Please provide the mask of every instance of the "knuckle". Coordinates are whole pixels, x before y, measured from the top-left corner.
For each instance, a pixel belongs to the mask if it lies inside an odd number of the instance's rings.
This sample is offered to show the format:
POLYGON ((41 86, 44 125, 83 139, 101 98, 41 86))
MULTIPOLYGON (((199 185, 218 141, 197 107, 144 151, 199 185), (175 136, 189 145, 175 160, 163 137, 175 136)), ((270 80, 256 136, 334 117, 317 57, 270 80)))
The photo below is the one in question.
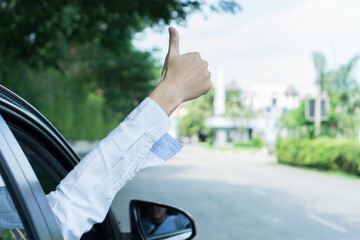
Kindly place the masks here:
POLYGON ((203 83, 204 89, 207 93, 212 87, 212 81, 210 79, 211 74, 208 70, 205 74, 204 85, 203 83))
POLYGON ((204 93, 205 93, 209 92, 212 87, 212 85, 211 81, 208 81, 206 85, 204 87, 204 93))
POLYGON ((191 55, 193 55, 195 59, 197 59, 201 58, 200 53, 196 52, 195 52, 191 55))
POLYGON ((172 38, 170 41, 172 48, 175 44, 176 46, 177 40, 175 38, 172 38))
POLYGON ((207 78, 211 78, 211 72, 207 71, 206 71, 205 75, 207 78))
POLYGON ((209 80, 208 83, 208 88, 211 89, 212 87, 212 81, 209 80))
POLYGON ((176 36, 172 35, 170 37, 170 42, 176 42, 177 40, 176 36))
POLYGON ((208 62, 203 60, 204 69, 205 68, 207 68, 209 64, 208 63, 208 62))

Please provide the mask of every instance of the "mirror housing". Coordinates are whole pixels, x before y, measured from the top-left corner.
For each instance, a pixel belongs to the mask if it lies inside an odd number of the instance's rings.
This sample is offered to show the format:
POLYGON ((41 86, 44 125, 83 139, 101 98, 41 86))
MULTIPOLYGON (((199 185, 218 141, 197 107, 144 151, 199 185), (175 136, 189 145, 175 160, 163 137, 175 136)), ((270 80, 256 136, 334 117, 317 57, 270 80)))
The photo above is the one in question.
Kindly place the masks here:
POLYGON ((132 233, 133 234, 143 240, 171 239, 172 240, 186 240, 194 238, 196 234, 196 229, 194 221, 190 214, 180 209, 159 203, 139 200, 131 200, 130 205, 130 217, 132 233))

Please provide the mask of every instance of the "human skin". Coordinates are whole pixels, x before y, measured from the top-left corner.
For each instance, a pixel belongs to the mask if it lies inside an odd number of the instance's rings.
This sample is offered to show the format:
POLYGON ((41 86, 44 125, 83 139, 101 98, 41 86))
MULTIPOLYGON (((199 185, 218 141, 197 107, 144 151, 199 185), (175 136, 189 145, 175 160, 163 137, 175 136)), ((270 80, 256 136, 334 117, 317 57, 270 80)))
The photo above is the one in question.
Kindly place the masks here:
POLYGON ((196 98, 208 92, 211 88, 212 84, 210 79, 211 75, 207 68, 209 64, 201 58, 199 53, 195 52, 192 52, 184 54, 180 54, 179 49, 179 35, 175 28, 171 27, 169 29, 169 47, 163 68, 162 74, 159 83, 149 97, 157 103, 165 112, 168 116, 182 103, 196 98))
POLYGON ((158 206, 150 206, 149 209, 149 213, 151 220, 155 225, 159 225, 163 222, 164 222, 166 218, 166 214, 167 208, 162 207, 158 206))

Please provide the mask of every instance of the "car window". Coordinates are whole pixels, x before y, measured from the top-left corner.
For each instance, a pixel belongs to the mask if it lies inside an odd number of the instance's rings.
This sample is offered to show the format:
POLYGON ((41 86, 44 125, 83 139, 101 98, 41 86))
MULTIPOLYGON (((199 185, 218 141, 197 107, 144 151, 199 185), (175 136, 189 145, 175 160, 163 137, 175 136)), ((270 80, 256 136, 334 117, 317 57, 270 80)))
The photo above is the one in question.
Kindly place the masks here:
POLYGON ((46 195, 55 189, 57 185, 66 174, 66 170, 62 166, 60 163, 61 160, 56 157, 45 144, 35 137, 29 134, 25 131, 20 129, 15 126, 11 126, 11 129, 15 137, 28 160, 32 168, 35 173, 38 180, 46 195))
POLYGON ((21 219, 18 214, 11 197, 3 180, 0 173, 0 207, 1 205, 0 212, 0 239, 10 240, 19 239, 28 239, 27 234, 23 226, 21 219))
MULTIPOLYGON (((9 126, 32 168, 45 194, 47 194, 56 189, 56 187, 69 171, 65 169, 64 160, 65 162, 64 155, 58 154, 56 146, 51 146, 48 141, 45 141, 39 137, 39 134, 30 134, 32 133, 31 129, 22 127, 17 124, 9 124, 9 126)), ((114 230, 109 229, 109 220, 107 218, 103 223, 97 224, 88 232, 83 235, 81 239, 98 239, 111 238, 110 236, 114 230)))
POLYGON ((13 229, 20 228, 24 226, 28 233, 30 239, 61 239, 61 233, 43 191, 29 162, 14 136, 8 125, 0 114, 0 172, 2 175, 2 202, 0 210, 3 215, 4 228, 13 229), (16 215, 15 206, 19 214, 16 215), (19 216, 20 216, 23 222, 21 222, 19 216), (6 183, 7 189, 4 188, 6 183), (10 222, 5 222, 6 219, 10 222))
MULTIPOLYGON (((42 143, 32 136, 23 131, 17 130, 14 128, 13 132, 21 147, 29 161, 46 195, 47 194, 55 190, 57 185, 61 180, 61 172, 66 172, 63 168, 60 163, 62 160, 54 154, 42 143)), ((101 239, 101 235, 99 232, 99 227, 95 226, 88 233, 83 235, 82 239, 101 239)))

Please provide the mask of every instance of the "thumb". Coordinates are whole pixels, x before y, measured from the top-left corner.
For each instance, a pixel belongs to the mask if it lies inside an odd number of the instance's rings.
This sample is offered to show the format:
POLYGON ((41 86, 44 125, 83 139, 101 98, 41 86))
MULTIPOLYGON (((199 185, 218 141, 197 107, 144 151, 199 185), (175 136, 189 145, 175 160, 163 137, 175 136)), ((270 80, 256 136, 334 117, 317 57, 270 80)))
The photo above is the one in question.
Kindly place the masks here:
POLYGON ((168 55, 171 56, 176 56, 180 55, 179 50, 179 37, 178 33, 176 29, 172 27, 169 27, 169 46, 168 55))

